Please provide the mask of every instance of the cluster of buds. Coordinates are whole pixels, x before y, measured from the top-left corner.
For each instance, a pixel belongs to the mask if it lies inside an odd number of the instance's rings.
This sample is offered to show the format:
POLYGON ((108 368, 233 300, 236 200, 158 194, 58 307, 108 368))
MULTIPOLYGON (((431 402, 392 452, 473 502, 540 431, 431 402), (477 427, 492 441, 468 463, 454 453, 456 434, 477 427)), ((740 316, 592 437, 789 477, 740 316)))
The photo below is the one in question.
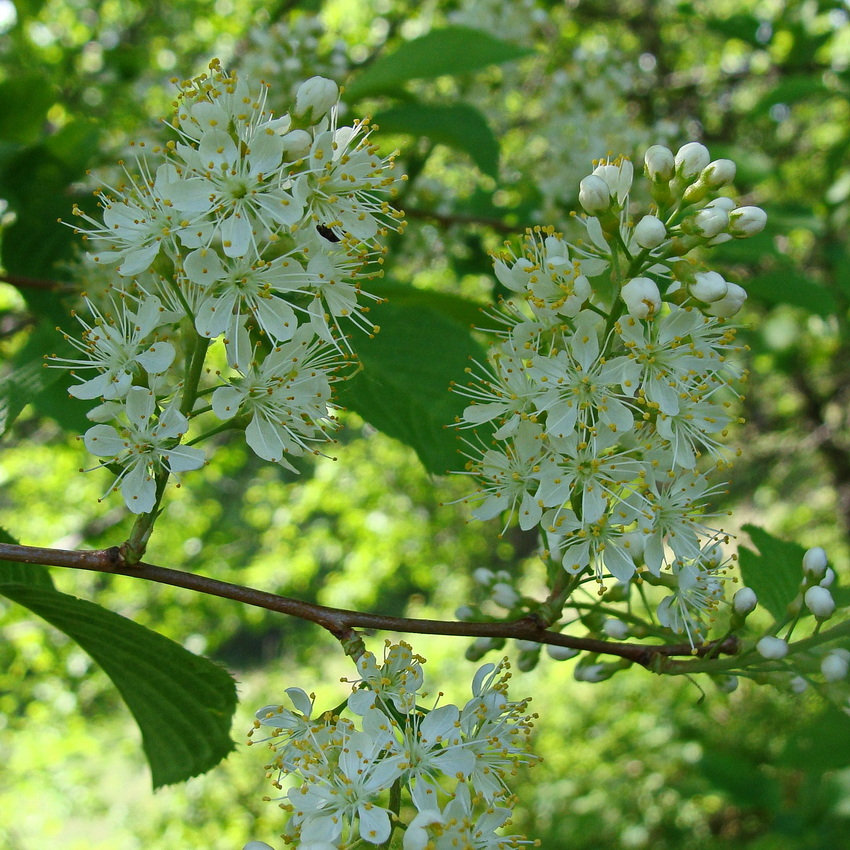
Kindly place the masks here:
POLYGON ((302 84, 288 113, 277 117, 266 107, 267 85, 254 85, 212 63, 210 73, 180 84, 168 143, 142 151, 120 185, 98 191, 102 220, 76 209, 92 260, 112 273, 104 303, 85 300, 94 321, 81 318, 82 341, 70 339, 82 355, 77 359, 51 357, 50 365, 70 369, 80 380, 69 392, 79 398, 103 401, 89 416, 98 423, 84 435, 88 450, 121 470, 114 485, 135 514, 153 511, 166 474, 196 468, 205 462, 202 450, 180 445, 192 420, 200 416, 198 439, 226 428, 244 429, 248 445, 261 458, 294 469, 289 459, 317 450, 332 426, 332 384, 351 356, 347 333, 354 325, 374 333, 361 298, 361 281, 374 275, 383 250, 377 238, 402 226, 401 215, 387 203, 398 180, 392 173, 393 157, 382 158, 370 140, 368 120, 337 126, 338 86, 318 76, 302 84))
POLYGON ((518 837, 497 834, 509 821, 514 801, 507 784, 517 765, 536 761, 527 748, 532 717, 525 714, 528 700, 513 702, 507 698, 508 662, 483 665, 472 680, 472 697, 463 707, 447 704, 422 707, 423 660, 404 642, 387 646, 382 664, 368 651, 356 662, 360 676, 342 709, 317 714, 312 697, 296 687, 286 691, 294 710, 275 704, 260 709, 250 737, 259 729, 272 730, 264 740, 275 754, 267 768, 278 791, 290 783, 281 807, 292 813, 284 837, 304 850, 341 850, 361 843, 385 845, 400 820, 403 794, 416 812, 404 826, 404 849, 470 847, 506 850, 528 842, 518 837))

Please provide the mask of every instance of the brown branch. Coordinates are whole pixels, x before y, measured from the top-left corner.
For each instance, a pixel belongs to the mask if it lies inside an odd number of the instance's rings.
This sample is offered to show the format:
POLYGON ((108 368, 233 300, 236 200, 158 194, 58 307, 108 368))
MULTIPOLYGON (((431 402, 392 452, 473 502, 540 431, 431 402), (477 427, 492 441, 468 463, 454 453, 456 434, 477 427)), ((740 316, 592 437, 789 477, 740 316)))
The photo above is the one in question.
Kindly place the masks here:
POLYGON ((406 207, 404 211, 405 217, 433 221, 445 227, 456 225, 479 225, 488 227, 502 233, 509 234, 521 233, 524 227, 508 223, 500 219, 453 214, 445 214, 430 210, 406 207))
POLYGON ((522 639, 584 651, 616 656, 654 670, 661 670, 665 659, 675 656, 703 657, 709 654, 736 654, 739 643, 734 636, 693 649, 689 644, 665 645, 647 645, 610 642, 591 638, 579 638, 547 630, 535 616, 529 615, 512 621, 482 623, 418 619, 377 614, 328 607, 194 574, 145 563, 127 565, 118 547, 86 551, 43 548, 0 543, 0 559, 18 562, 98 571, 148 580, 236 601, 310 621, 326 629, 339 639, 350 638, 354 628, 374 629, 410 633, 456 636, 522 639))

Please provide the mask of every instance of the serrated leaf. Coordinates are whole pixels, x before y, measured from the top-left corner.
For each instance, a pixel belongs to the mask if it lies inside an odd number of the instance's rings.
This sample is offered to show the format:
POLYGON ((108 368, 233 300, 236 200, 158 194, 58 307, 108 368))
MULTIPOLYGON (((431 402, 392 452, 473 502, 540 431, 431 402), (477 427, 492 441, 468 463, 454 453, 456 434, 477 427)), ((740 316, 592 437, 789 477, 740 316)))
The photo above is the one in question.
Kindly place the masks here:
POLYGON ((499 143, 480 111, 467 104, 440 105, 416 103, 409 103, 378 113, 373 119, 383 132, 411 135, 416 138, 425 137, 467 154, 484 174, 497 178, 499 161, 499 143))
POLYGON ((382 329, 374 338, 355 338, 351 341, 363 365, 363 371, 339 387, 341 404, 355 411, 376 428, 414 448, 424 466, 435 475, 460 466, 458 432, 450 426, 468 403, 465 398, 449 391, 451 381, 461 381, 471 358, 484 362, 486 355, 467 327, 429 306, 389 303, 374 307, 368 317, 382 329))
POLYGON ((753 589, 760 603, 777 619, 784 618, 788 606, 798 595, 803 577, 802 560, 806 550, 799 544, 778 539, 756 526, 749 524, 743 526, 743 530, 748 533, 753 543, 759 549, 757 553, 743 546, 739 547, 739 562, 744 583, 753 589))
POLYGON ((432 79, 440 76, 464 74, 494 64, 499 64, 524 57, 533 51, 496 38, 483 31, 461 26, 451 26, 433 30, 422 36, 402 44, 393 52, 376 59, 347 86, 344 97, 346 101, 353 102, 367 95, 399 91, 403 83, 413 79, 432 79))
MULTIPOLYGON (((237 702, 235 682, 223 668, 206 659, 192 654, 178 644, 119 615, 90 602, 32 583, 5 583, 0 579, 0 594, 22 605, 70 637, 105 671, 119 691, 139 726, 154 788, 187 780, 214 767, 235 747, 228 733, 237 702)), ((7 562, 0 562, 0 575, 11 576, 7 562)))

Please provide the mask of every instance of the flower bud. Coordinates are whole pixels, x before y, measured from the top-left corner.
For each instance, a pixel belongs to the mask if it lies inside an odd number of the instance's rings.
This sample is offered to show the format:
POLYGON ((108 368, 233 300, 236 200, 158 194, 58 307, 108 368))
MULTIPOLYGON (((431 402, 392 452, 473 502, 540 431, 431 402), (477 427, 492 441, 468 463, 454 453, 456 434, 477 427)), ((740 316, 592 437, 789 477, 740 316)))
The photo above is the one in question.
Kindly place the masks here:
POLYGON ((653 145, 646 151, 644 159, 646 172, 651 181, 656 182, 664 182, 668 181, 673 177, 675 169, 675 161, 672 152, 664 146, 660 145, 653 145))
POLYGON ((736 165, 732 160, 726 159, 720 159, 711 162, 703 169, 699 176, 699 181, 705 184, 711 189, 717 189, 732 183, 734 181, 736 173, 736 165))
POLYGON ((243 850, 273 850, 273 848, 268 844, 264 842, 260 841, 251 841, 244 845, 243 850))
POLYGON ((779 660, 785 657, 788 653, 788 645, 785 640, 774 636, 765 636, 757 642, 756 649, 762 657, 768 660, 779 660))
POLYGON ((497 582, 491 589, 492 600, 498 605, 506 609, 512 609, 520 600, 520 596, 512 586, 504 582, 497 582))
POLYGON ((820 668, 825 680, 831 682, 845 679, 850 669, 850 652, 844 649, 836 649, 829 653, 822 659, 820 668))
POLYGON ((835 579, 835 572, 831 567, 827 567, 824 577, 819 583, 819 587, 820 586, 824 588, 830 588, 833 583, 835 579))
POLYGON ((805 593, 804 598, 806 605, 814 616, 819 620, 825 620, 830 618, 835 610, 835 603, 831 593, 827 588, 816 585, 807 589, 805 593))
POLYGON ((295 129, 285 134, 282 138, 284 146, 283 152, 285 157, 290 160, 296 160, 306 156, 309 152, 312 145, 312 137, 307 131, 300 129, 295 129))
POLYGON ((736 203, 732 198, 721 196, 706 204, 706 208, 718 208, 722 209, 728 213, 731 213, 736 207, 736 203))
POLYGON ((579 664, 574 669, 574 678, 578 681, 594 683, 600 682, 607 678, 605 674, 605 665, 602 663, 597 663, 593 664, 583 665, 579 664))
POLYGON ((808 687, 808 682, 802 676, 795 676, 790 681, 791 690, 796 694, 800 694, 806 691, 808 687))
POLYGON ((661 299, 659 289, 654 281, 645 277, 638 277, 632 279, 621 288, 621 296, 626 305, 629 314, 634 318, 643 319, 655 315, 661 308, 661 299))
POLYGON ((517 668, 523 672, 529 672, 534 669, 535 669, 539 662, 540 656, 538 652, 520 652, 517 658, 517 668))
POLYGON ((807 550, 803 557, 802 563, 803 569, 807 576, 814 580, 819 582, 824 576, 826 572, 828 560, 825 550, 821 547, 814 547, 807 550))
POLYGON ((729 224, 729 216, 726 211, 718 207, 713 207, 707 206, 701 210, 687 222, 689 230, 708 239, 712 238, 724 231, 729 224))
POLYGON ((562 646, 548 644, 546 648, 547 653, 552 660, 561 661, 568 660, 575 657, 579 654, 579 650, 562 646))
POLYGON ((766 225, 767 215, 761 208, 753 206, 744 206, 736 209, 730 215, 729 233, 736 238, 746 238, 760 233, 766 225))
POLYGON ((455 615, 456 619, 463 621, 470 621, 474 620, 476 613, 474 609, 467 605, 456 608, 455 615))
POLYGON ((293 116, 299 118, 305 118, 312 123, 317 123, 337 103, 339 96, 339 89, 335 81, 319 76, 314 76, 300 85, 296 93, 295 106, 292 112, 293 116))
POLYGON ((613 639, 622 640, 628 637, 629 633, 629 628, 627 624, 620 620, 615 618, 608 618, 603 625, 603 629, 604 633, 613 639))
POLYGON ((495 574, 487 568, 482 567, 474 570, 472 576, 475 582, 486 587, 490 585, 495 580, 495 574))
POLYGON ((703 272, 695 274, 695 281, 689 288, 691 295, 698 300, 708 303, 714 303, 720 300, 726 296, 728 289, 728 283, 719 273, 711 271, 709 272, 703 272))
POLYGON ((663 243, 667 236, 667 231, 663 222, 654 215, 645 215, 634 228, 634 240, 641 248, 652 249, 657 247, 663 243))
POLYGON ((726 318, 736 315, 741 309, 747 298, 747 294, 745 290, 736 284, 729 282, 727 285, 727 292, 725 296, 716 302, 712 303, 711 308, 706 311, 708 315, 719 317, 726 318))
POLYGON ((538 641, 525 640, 516 640, 516 648, 522 652, 536 651, 542 646, 538 641))
POLYGON ((733 598, 732 604, 735 614, 745 617, 753 611, 757 605, 757 597, 754 591, 749 587, 744 586, 737 590, 733 598))
POLYGON ((696 142, 691 142, 681 147, 678 151, 675 157, 675 165, 676 173, 681 177, 687 179, 696 177, 710 162, 710 154, 705 146, 696 142))
POLYGON ((498 648, 500 644, 499 639, 487 637, 479 637, 465 650, 465 658, 469 661, 475 662, 483 658, 490 650, 498 648))
POLYGON ((591 216, 596 216, 608 211, 611 207, 611 195, 606 181, 601 177, 595 174, 591 174, 583 179, 580 184, 579 201, 583 209, 591 216))

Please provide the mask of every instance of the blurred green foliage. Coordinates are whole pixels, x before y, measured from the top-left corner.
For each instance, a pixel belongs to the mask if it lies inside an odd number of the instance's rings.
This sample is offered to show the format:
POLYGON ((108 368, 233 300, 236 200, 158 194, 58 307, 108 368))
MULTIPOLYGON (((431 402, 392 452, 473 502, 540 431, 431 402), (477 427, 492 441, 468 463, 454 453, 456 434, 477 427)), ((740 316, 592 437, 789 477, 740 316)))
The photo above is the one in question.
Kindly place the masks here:
MULTIPOLYGON (((645 139, 700 140, 738 164, 737 187, 770 213, 767 232, 716 251, 725 273, 748 287, 749 388, 739 442, 745 446, 724 503, 735 529, 752 522, 803 546, 822 545, 846 572, 850 523, 850 248, 847 226, 850 209, 850 27, 846 5, 824 0, 685 2, 638 0, 516 4, 526 29, 508 27, 507 1, 428 2, 415 12, 397 0, 256 3, 215 0, 145 3, 46 0, 0 4, 0 185, 3 271, 7 274, 70 281, 77 247, 72 231, 55 220, 92 201, 86 169, 108 168, 130 138, 150 138, 170 99, 167 77, 197 74, 213 56, 266 68, 287 92, 295 79, 335 69, 361 104, 386 114, 386 148, 398 144, 408 174, 409 233, 393 239, 387 262, 392 311, 429 310, 464 359, 470 303, 488 303, 497 291, 485 252, 528 225, 554 223, 563 229, 577 188, 571 174, 544 186, 545 162, 555 158, 539 126, 549 121, 555 138, 581 134, 596 118, 613 133, 605 148, 635 154, 645 139), (440 28, 470 25, 471 18, 492 36, 518 45, 508 64, 473 63, 456 77, 410 72, 390 99, 368 84, 393 53, 440 28), (627 77, 614 112, 598 80, 616 72, 627 77), (445 121, 474 108, 475 145, 445 121), (556 78, 569 94, 555 108, 543 98, 556 78), (444 132, 422 139, 436 113, 444 132)), ((545 661, 511 683, 518 694, 534 693, 542 764, 524 782, 517 826, 549 848, 754 848, 836 848, 850 840, 850 778, 847 718, 811 698, 745 686, 731 695, 633 670, 597 687, 572 681, 569 665, 545 661)), ((214 461, 174 495, 152 541, 148 560, 322 603, 379 612, 444 617, 471 594, 470 572, 481 566, 535 576, 534 542, 511 530, 500 540, 498 523, 466 525, 465 482, 433 476, 452 464, 448 433, 427 473, 412 448, 395 441, 392 414, 378 424, 390 437, 350 413, 333 455, 302 462, 299 477, 261 464, 244 446, 222 440, 214 461)), ((0 599, 0 844, 13 850, 34 850, 49 842, 68 850, 198 847, 230 848, 280 832, 280 811, 260 798, 267 791, 262 755, 241 745, 218 769, 152 796, 138 733, 107 679, 78 646, 17 606, 0 599)), ((22 373, 73 303, 74 294, 21 285, 0 294, 0 345, 8 368, 0 379, 6 435, 0 470, 0 523, 26 544, 62 547, 114 546, 130 529, 123 509, 99 499, 108 483, 102 472, 80 475, 82 417, 54 373, 22 373)), ((224 664, 241 683, 233 736, 241 742, 254 711, 293 684, 317 690, 319 705, 335 705, 348 667, 331 639, 317 628, 260 610, 126 578, 57 570, 50 571, 59 590, 91 600, 224 664)), ((468 682, 472 666, 460 658, 463 640, 417 640, 433 681, 468 682)), ((404 383, 381 390, 409 394, 409 417, 429 416, 404 383)), ((401 357, 405 370, 416 371, 414 349, 401 357)), ((399 341, 416 328, 400 324, 399 341)), ((425 459, 433 447, 413 444, 425 459)))

